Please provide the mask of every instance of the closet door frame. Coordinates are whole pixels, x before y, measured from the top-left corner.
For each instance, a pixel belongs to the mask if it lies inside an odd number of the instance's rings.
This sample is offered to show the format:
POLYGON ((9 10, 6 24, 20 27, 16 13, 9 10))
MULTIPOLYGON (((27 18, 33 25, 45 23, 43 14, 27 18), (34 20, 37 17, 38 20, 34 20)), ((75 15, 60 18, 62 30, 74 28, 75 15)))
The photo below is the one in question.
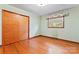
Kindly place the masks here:
MULTIPOLYGON (((9 12, 14 14, 21 15, 21 16, 28 17, 28 40, 29 40, 29 36, 30 36, 30 17, 29 16, 23 15, 23 14, 17 13, 12 11, 8 11, 8 10, 2 9, 2 24, 3 24, 3 13, 4 11, 9 12)), ((2 38, 2 45, 3 45, 3 38, 2 38)), ((3 27, 3 25, 2 26, 3 27)), ((2 28, 3 29, 3 28, 2 28)), ((3 30, 2 31, 3 31, 3 30)))

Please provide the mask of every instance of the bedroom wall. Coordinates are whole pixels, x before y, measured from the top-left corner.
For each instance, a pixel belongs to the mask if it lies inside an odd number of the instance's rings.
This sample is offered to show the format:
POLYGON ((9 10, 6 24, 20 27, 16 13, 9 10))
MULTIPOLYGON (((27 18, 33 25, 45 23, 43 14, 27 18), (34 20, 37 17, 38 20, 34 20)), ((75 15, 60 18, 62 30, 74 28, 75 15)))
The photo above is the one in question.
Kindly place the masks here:
MULTIPOLYGON (((38 16, 38 15, 31 12, 22 10, 18 8, 5 4, 0 4, 0 10, 2 9, 8 10, 11 11, 25 15, 29 16, 30 18, 30 38, 34 36, 40 35, 39 34, 39 29, 40 23, 39 25, 40 20, 40 16, 38 16)), ((2 45, 2 15, 1 10, 0 13, 0 45, 2 45)))
POLYGON ((69 14, 69 16, 65 17, 64 20, 64 28, 49 28, 47 27, 48 25, 47 21, 48 22, 46 19, 49 15, 42 16, 41 19, 41 34, 46 36, 55 37, 63 39, 72 41, 79 42, 79 6, 72 8, 68 10, 69 14))

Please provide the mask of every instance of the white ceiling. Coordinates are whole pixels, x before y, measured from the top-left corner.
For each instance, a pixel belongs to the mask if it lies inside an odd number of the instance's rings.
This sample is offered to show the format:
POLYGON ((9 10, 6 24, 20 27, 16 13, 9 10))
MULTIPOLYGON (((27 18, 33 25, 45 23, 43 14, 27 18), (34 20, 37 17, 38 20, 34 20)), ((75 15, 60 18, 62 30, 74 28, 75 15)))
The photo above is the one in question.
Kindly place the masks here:
POLYGON ((78 5, 74 4, 49 4, 45 6, 37 6, 37 4, 10 4, 10 5, 24 10, 27 11, 27 10, 37 14, 41 16, 42 15, 50 14, 51 13, 61 10, 74 7, 78 5))

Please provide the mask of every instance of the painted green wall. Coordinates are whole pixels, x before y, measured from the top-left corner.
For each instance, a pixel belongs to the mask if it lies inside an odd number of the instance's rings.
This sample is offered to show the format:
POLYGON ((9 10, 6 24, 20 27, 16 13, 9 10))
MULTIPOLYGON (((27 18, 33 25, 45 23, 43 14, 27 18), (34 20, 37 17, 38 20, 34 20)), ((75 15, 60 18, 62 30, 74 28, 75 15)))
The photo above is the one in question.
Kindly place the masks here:
POLYGON ((69 16, 65 17, 64 21, 65 25, 64 27, 66 28, 49 28, 47 27, 48 23, 46 22, 49 22, 45 19, 50 15, 42 16, 41 19, 41 34, 44 35, 48 36, 61 38, 67 40, 79 42, 79 6, 77 6, 77 7, 69 9, 68 12, 69 12, 69 16))

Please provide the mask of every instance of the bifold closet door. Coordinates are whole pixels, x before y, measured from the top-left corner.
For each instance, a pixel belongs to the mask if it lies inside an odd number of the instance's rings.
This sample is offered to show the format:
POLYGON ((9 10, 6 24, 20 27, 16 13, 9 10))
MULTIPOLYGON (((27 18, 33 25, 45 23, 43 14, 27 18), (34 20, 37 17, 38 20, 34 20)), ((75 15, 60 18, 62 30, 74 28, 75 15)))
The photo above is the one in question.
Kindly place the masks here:
POLYGON ((2 45, 6 45, 9 44, 22 40, 28 39, 29 31, 28 33, 29 28, 28 27, 29 23, 29 19, 28 16, 26 16, 18 14, 4 10, 2 12, 2 45))

